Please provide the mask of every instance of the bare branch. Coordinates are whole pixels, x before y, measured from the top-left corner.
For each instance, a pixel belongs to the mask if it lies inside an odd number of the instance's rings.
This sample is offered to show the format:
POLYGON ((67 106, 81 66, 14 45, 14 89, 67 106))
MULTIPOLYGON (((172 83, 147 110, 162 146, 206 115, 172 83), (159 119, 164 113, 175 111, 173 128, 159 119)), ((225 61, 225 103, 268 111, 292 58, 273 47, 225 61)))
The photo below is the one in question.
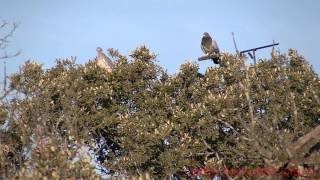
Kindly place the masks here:
POLYGON ((219 121, 221 123, 222 123, 232 130, 237 136, 238 134, 238 137, 244 140, 252 142, 250 141, 254 141, 253 140, 248 138, 243 135, 242 135, 237 131, 236 130, 232 125, 227 122, 223 121, 219 119, 216 120, 219 121))
MULTIPOLYGON (((12 26, 11 30, 5 35, 1 38, 0 39, 0 43, 7 43, 10 41, 8 40, 11 36, 12 37, 18 26, 17 24, 13 23, 12 26)), ((2 27, 1 28, 7 27, 6 26, 9 24, 6 24, 2 27)))
POLYGON ((6 95, 9 95, 11 91, 12 90, 8 91, 5 91, 3 95, 0 96, 0 100, 2 100, 8 96, 6 95))
POLYGON ((277 167, 279 171, 281 168, 285 168, 289 166, 290 165, 297 165, 303 163, 309 163, 318 162, 319 158, 318 159, 318 154, 316 153, 311 154, 309 157, 305 157, 305 155, 315 144, 319 142, 320 130, 320 125, 317 126, 317 127, 305 135, 301 137, 295 142, 292 144, 288 146, 289 153, 292 155, 288 161, 284 162, 282 166, 277 167), (296 156, 300 154, 299 157, 296 156))
POLYGON ((310 149, 313 145, 319 141, 320 131, 320 125, 317 126, 317 127, 310 132, 300 138, 294 143, 289 146, 289 149, 290 151, 293 155, 298 153, 299 152, 305 152, 310 149), (313 144, 312 141, 315 141, 313 144))
POLYGON ((10 58, 15 57, 21 54, 21 51, 17 51, 16 53, 12 54, 8 54, 5 52, 4 51, 4 55, 0 56, 0 61, 2 59, 6 59, 10 58))
POLYGON ((208 149, 212 151, 213 152, 215 152, 215 150, 213 150, 209 144, 203 139, 202 140, 204 144, 207 148, 208 149))
POLYGON ((0 26, 0 28, 4 28, 8 23, 5 21, 4 20, 0 26))
MULTIPOLYGON (((2 37, 0 37, 0 49, 5 50, 3 49, 7 48, 9 41, 10 43, 9 39, 12 37, 18 26, 16 23, 12 23, 12 26, 8 33, 6 34, 2 37)), ((5 52, 4 50, 3 55, 0 55, 0 59, 5 59, 17 56, 22 53, 20 52, 22 51, 19 51, 13 54, 7 54, 6 50, 5 52)), ((0 29, 3 29, 9 26, 10 24, 5 21, 4 20, 0 26, 0 29)))

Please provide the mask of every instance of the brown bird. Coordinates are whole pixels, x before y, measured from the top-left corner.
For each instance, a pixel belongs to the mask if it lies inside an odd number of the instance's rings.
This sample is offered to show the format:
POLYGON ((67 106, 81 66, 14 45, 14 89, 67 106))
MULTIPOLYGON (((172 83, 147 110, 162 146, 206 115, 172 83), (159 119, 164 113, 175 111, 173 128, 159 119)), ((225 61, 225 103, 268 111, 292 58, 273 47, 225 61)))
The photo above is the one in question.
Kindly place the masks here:
POLYGON ((106 71, 111 72, 113 67, 114 67, 114 65, 111 59, 106 56, 103 52, 102 48, 101 47, 97 47, 96 49, 97 53, 97 65, 102 68, 108 70, 106 71))
POLYGON ((201 42, 201 48, 204 53, 209 56, 210 55, 214 55, 214 58, 212 58, 215 64, 220 64, 220 53, 219 48, 216 41, 213 39, 211 37, 208 32, 204 32, 203 35, 201 42))

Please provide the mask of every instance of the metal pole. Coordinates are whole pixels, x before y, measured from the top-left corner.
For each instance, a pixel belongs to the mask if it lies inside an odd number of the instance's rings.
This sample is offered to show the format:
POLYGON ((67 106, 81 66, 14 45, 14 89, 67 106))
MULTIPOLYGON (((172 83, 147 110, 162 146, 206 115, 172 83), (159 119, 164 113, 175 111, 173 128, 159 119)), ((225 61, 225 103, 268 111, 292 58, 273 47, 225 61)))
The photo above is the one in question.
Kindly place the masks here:
POLYGON ((261 49, 275 46, 279 45, 279 43, 276 43, 272 44, 264 46, 259 47, 246 50, 240 52, 240 54, 247 53, 245 52, 255 51, 261 49))
POLYGON ((256 66, 256 52, 255 54, 256 50, 253 50, 253 54, 254 66, 256 66))

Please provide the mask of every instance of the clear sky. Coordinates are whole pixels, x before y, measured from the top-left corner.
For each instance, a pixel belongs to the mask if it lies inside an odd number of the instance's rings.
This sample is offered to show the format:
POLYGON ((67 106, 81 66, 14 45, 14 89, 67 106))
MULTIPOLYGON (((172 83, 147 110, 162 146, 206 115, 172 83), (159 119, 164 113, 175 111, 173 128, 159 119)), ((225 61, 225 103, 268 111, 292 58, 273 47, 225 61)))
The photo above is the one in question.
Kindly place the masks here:
MULTIPOLYGON (((119 0, 54 0, 50 1, 38 0, 0 0, 0 19, 20 23, 8 51, 22 50, 22 54, 15 58, 8 60, 9 72, 17 71, 19 65, 29 59, 38 61, 48 67, 52 66, 56 58, 66 58, 77 55, 77 63, 84 63, 96 56, 95 48, 100 45, 104 50, 111 47, 117 49, 123 54, 128 54, 137 47, 144 44, 158 55, 158 63, 166 68, 172 74, 176 72, 180 65, 188 60, 195 60, 202 55, 200 44, 202 33, 206 30, 216 39, 222 52, 234 52, 231 32, 235 32, 237 42, 240 50, 247 49, 263 45, 270 44, 274 40, 280 43, 280 51, 284 53, 289 48, 295 48, 308 59, 319 74, 320 70, 320 54, 318 42, 320 42, 320 1, 316 0, 226 0, 119 0)), ((213 66, 212 61, 199 62, 202 73, 209 66, 213 66)), ((257 57, 268 57, 270 49, 258 51, 257 57)))

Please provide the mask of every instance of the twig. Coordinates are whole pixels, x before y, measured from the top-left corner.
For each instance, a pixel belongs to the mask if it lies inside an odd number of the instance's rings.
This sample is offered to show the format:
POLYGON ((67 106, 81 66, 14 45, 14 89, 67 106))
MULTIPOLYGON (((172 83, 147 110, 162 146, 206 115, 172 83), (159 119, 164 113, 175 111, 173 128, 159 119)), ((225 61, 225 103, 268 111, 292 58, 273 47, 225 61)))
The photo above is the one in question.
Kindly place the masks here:
POLYGON ((10 89, 9 91, 5 91, 3 95, 1 97, 0 95, 0 100, 3 100, 11 91, 10 89))
POLYGON ((5 21, 4 20, 0 26, 0 28, 4 28, 8 23, 5 21))
MULTIPOLYGON (((10 33, 8 33, 1 38, 0 39, 0 45, 3 43, 7 43, 9 42, 8 39, 13 36, 14 33, 18 26, 18 25, 14 23, 12 26, 12 29, 8 32, 10 33)), ((7 27, 8 23, 5 23, 5 24, 1 26, 1 28, 5 28, 6 25, 7 27)))
POLYGON ((227 122, 223 121, 219 119, 216 120, 219 121, 219 122, 224 124, 225 125, 229 128, 233 130, 233 132, 235 132, 239 137, 240 138, 248 141, 252 141, 252 139, 250 139, 242 135, 238 132, 236 131, 234 127, 227 122))
POLYGON ((203 142, 206 147, 213 152, 215 152, 203 138, 202 140, 203 142))
MULTIPOLYGON (((0 49, 4 49, 3 50, 7 47, 7 45, 9 42, 9 38, 11 38, 16 30, 18 26, 15 22, 14 24, 13 22, 11 30, 6 34, 2 37, 0 39, 0 49)), ((0 56, 0 59, 5 59, 17 56, 22 52, 20 51, 17 52, 13 54, 9 55, 8 56, 7 52, 4 52, 4 55, 0 56)), ((2 21, 4 22, 0 25, 0 29, 2 29, 9 25, 10 24, 5 21, 2 21)))
MULTIPOLYGON (((250 95, 249 93, 249 89, 245 86, 247 85, 243 85, 240 81, 239 83, 240 87, 244 90, 245 95, 248 105, 249 109, 249 113, 251 121, 251 130, 253 130, 254 126, 256 121, 254 117, 253 108, 251 101, 250 95)), ((249 81, 248 77, 247 76, 246 80, 249 81)))
POLYGON ((6 59, 10 58, 15 57, 21 54, 21 51, 19 51, 13 54, 9 54, 9 56, 5 51, 3 56, 0 56, 0 61, 2 59, 6 59))

